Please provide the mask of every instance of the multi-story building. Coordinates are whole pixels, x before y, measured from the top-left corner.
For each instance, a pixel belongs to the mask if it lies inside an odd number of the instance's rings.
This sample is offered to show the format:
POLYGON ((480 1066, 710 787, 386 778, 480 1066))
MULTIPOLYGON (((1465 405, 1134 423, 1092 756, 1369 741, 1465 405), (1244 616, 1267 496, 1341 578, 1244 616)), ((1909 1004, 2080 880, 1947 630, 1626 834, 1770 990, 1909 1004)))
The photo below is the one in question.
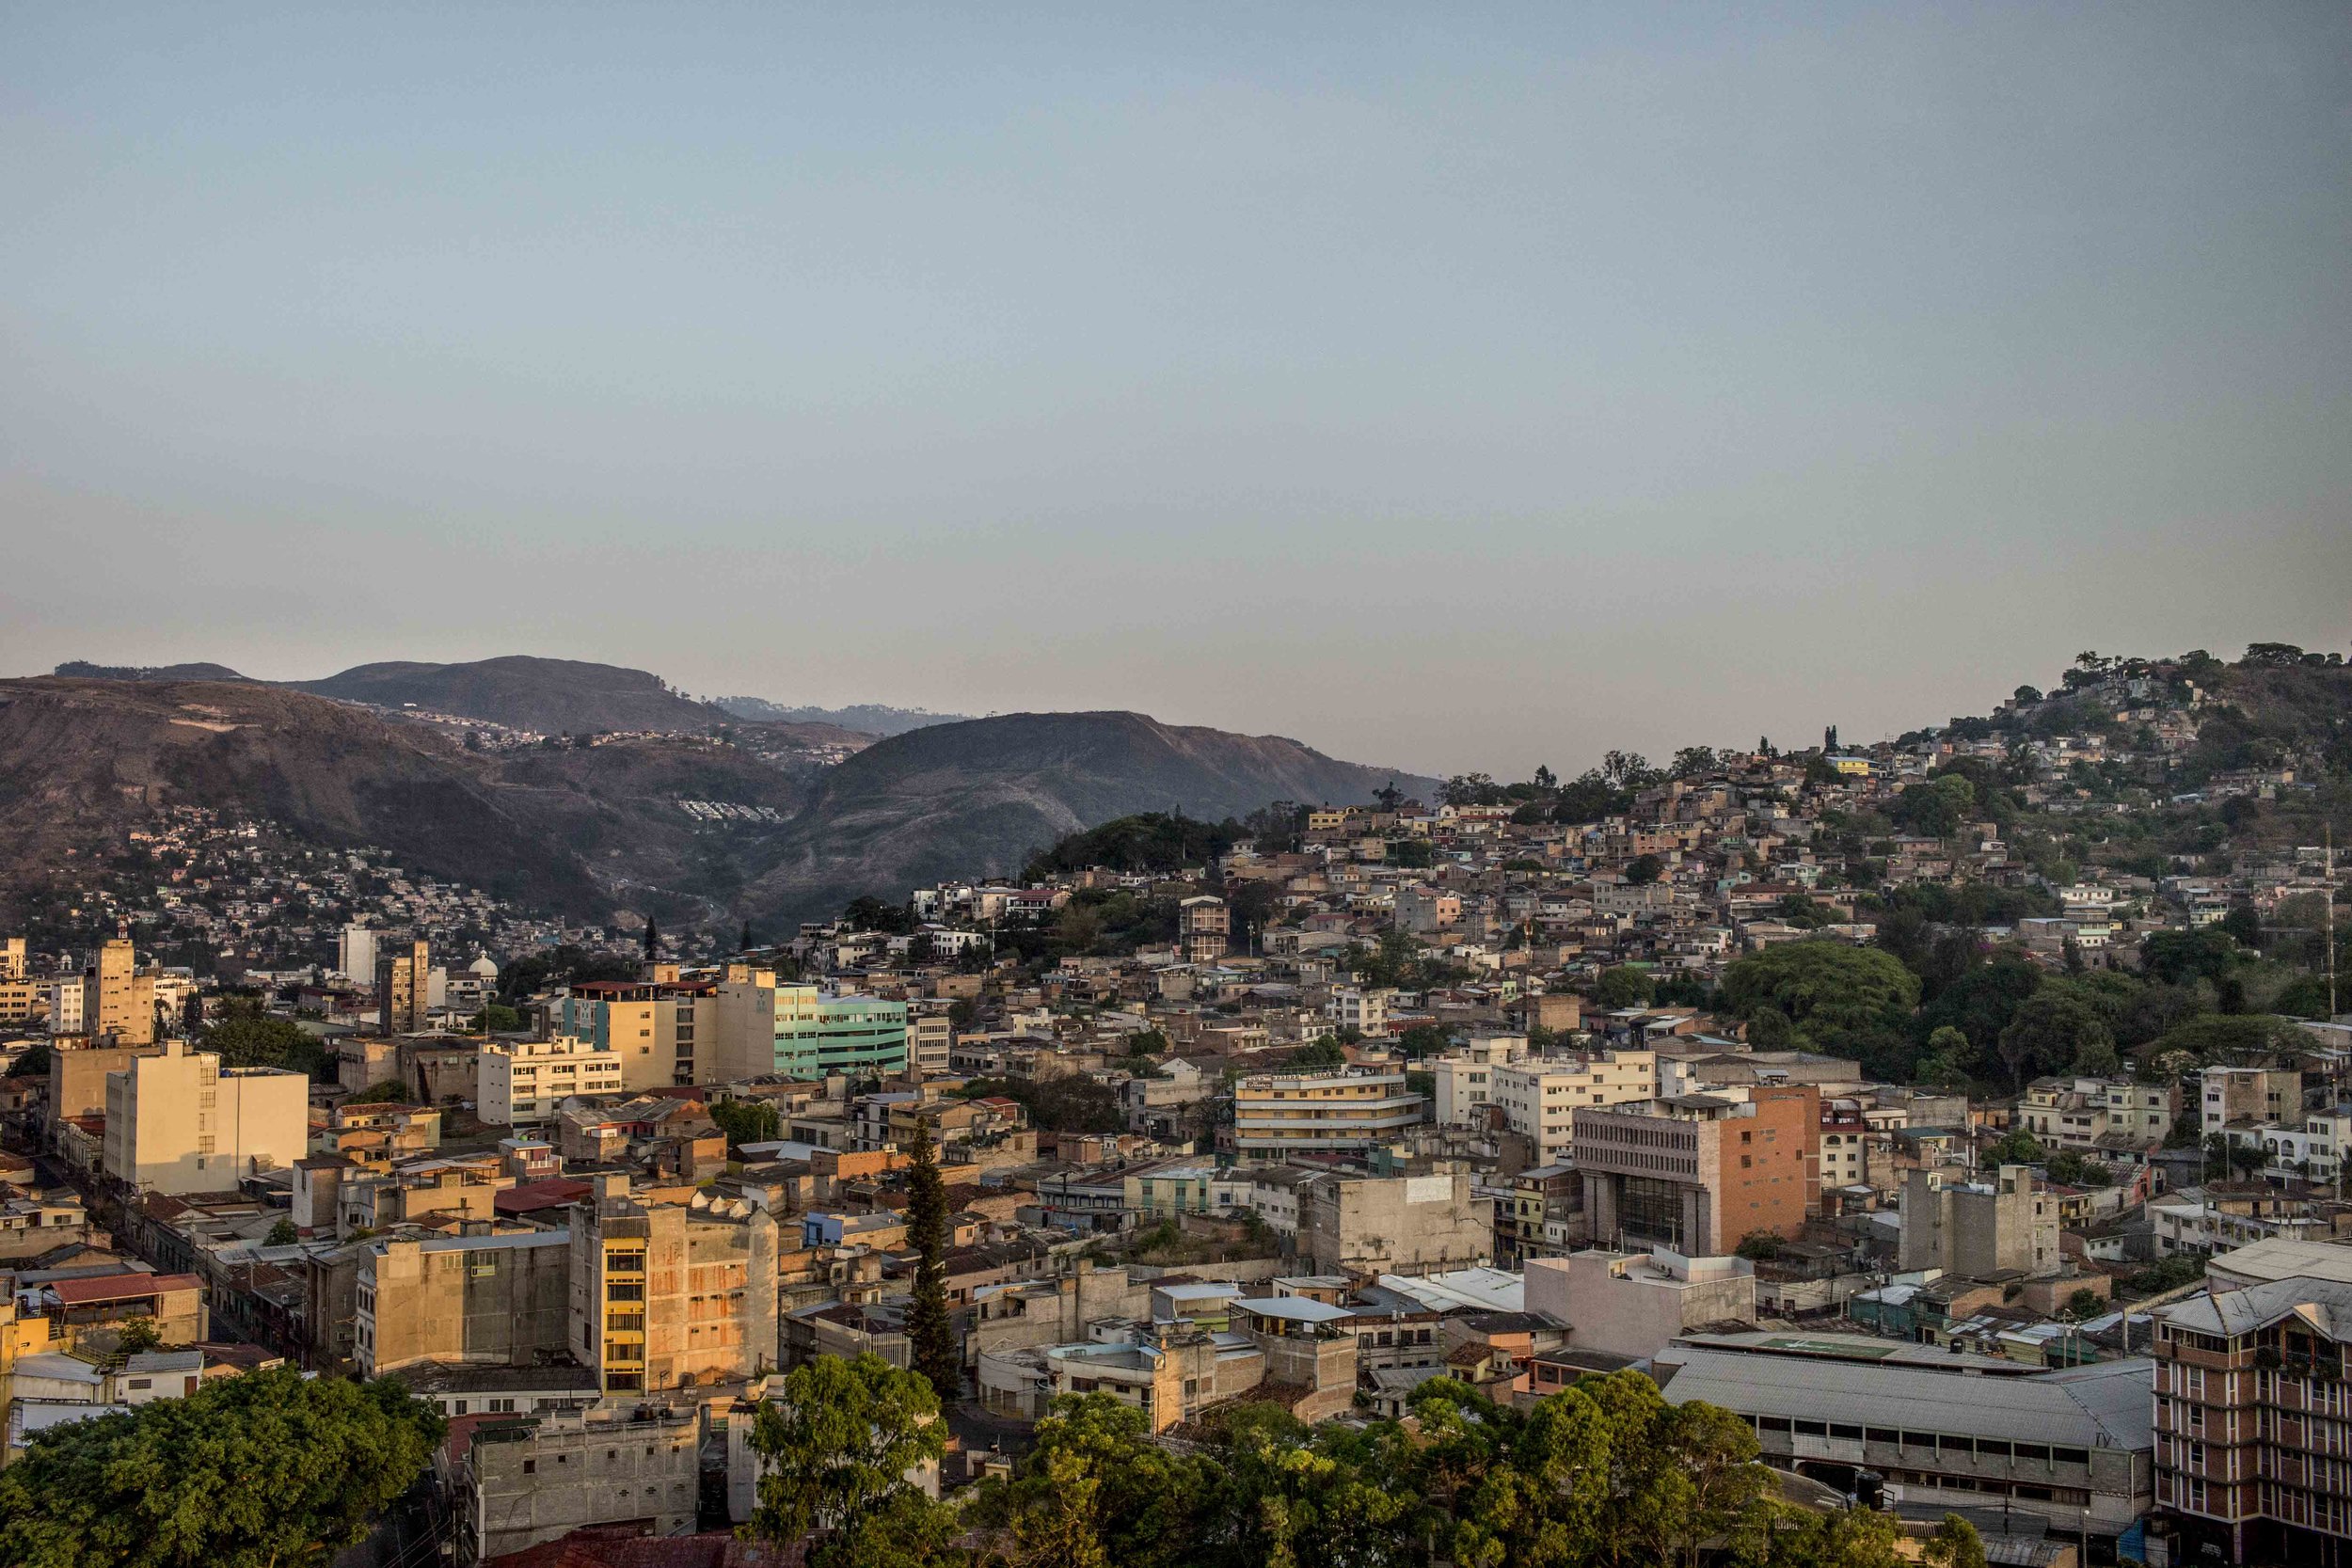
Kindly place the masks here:
POLYGON ((1361 1177, 1333 1172, 1315 1174, 1299 1184, 1296 1243, 1300 1268, 1314 1275, 1417 1275, 1487 1265, 1495 1255, 1493 1200, 1477 1190, 1466 1170, 1402 1177, 1361 1177))
POLYGON ((417 1033, 427 1029, 431 1008, 431 965, 429 942, 420 939, 400 944, 378 944, 375 979, 378 1014, 383 1034, 417 1033))
POLYGON ((575 1095, 619 1094, 626 1088, 622 1055, 568 1035, 545 1040, 515 1041, 484 1040, 477 1064, 477 1103, 480 1119, 492 1126, 532 1125, 553 1119, 564 1100, 575 1095))
POLYGON ((2081 1150, 2142 1149, 2161 1145, 2172 1126, 2179 1092, 2174 1085, 2142 1084, 2127 1078, 2075 1077, 2040 1079, 2029 1085, 2018 1110, 2023 1127, 2045 1146, 2081 1150))
POLYGON ((337 970, 345 979, 362 984, 373 984, 377 976, 377 930, 356 920, 347 924, 339 930, 337 970))
POLYGON ((1336 1029, 1355 1033, 1369 1039, 1388 1033, 1388 1003, 1394 992, 1385 988, 1361 989, 1348 987, 1335 990, 1327 1011, 1336 1029))
POLYGON ((949 1003, 943 1001, 911 1004, 908 1018, 908 1066, 910 1074, 926 1079, 949 1075, 955 1035, 949 1003))
POLYGON ((578 1038, 614 1055, 621 1066, 622 1087, 632 1092, 695 1084, 700 1043, 709 1038, 717 1018, 717 987, 712 982, 667 981, 588 981, 567 987, 554 1005, 556 1033, 578 1038))
POLYGON ((773 1364, 777 1350, 778 1227, 769 1210, 741 1201, 708 1203, 698 1196, 692 1205, 644 1205, 624 1196, 603 1196, 573 1209, 570 1289, 573 1355, 597 1371, 606 1392, 648 1391, 751 1377, 773 1364))
POLYGON ((638 1409, 627 1411, 550 1412, 544 1415, 501 1417, 475 1427, 455 1464, 451 1487, 454 1556, 463 1568, 516 1554, 594 1527, 620 1535, 675 1536, 694 1530, 699 1498, 699 1413, 692 1409, 638 1409))
POLYGON ((2036 1277, 2056 1273, 2061 1263, 2058 1205, 2026 1165, 2004 1165, 1987 1181, 1960 1166, 1921 1167, 1905 1173, 1898 1266, 1905 1273, 1935 1269, 1953 1275, 1979 1278, 2006 1270, 2036 1277))
POLYGON ((224 1069, 219 1055, 170 1039, 155 1053, 137 1055, 107 1077, 103 1161, 106 1176, 138 1189, 174 1195, 233 1190, 242 1178, 268 1169, 289 1167, 308 1152, 308 1078, 300 1073, 263 1068, 224 1069))
POLYGON ((1645 1051, 1610 1051, 1590 1055, 1528 1059, 1492 1069, 1491 1102, 1500 1110, 1509 1130, 1532 1140, 1537 1164, 1554 1164, 1568 1158, 1574 1149, 1576 1110, 1645 1101, 1658 1095, 1657 1053, 1645 1051))
POLYGON ((1530 1259, 1523 1271, 1525 1309, 1574 1325, 1576 1348, 1634 1358, 1653 1357, 1681 1335, 1711 1326, 1756 1322, 1756 1276, 1753 1262, 1736 1256, 1691 1258, 1662 1247, 1639 1255, 1585 1249, 1564 1257, 1530 1259))
POLYGON ((1232 1087, 1233 1123, 1220 1132, 1240 1158, 1278 1163, 1295 1152, 1363 1152, 1391 1141, 1426 1118, 1428 1100, 1408 1090, 1404 1068, 1389 1069, 1359 1068, 1254 1074, 1242 1079, 1232 1087))
POLYGON ((1231 913, 1224 900, 1213 895, 1198 895, 1179 901, 1179 936, 1185 958, 1191 962, 1210 962, 1226 956, 1231 939, 1231 913))
POLYGON ((1793 1239, 1818 1205, 1819 1091, 1811 1085, 1760 1086, 1713 1095, 1683 1095, 1610 1107, 1587 1107, 1575 1112, 1576 1167, 1583 1182, 1585 1216, 1595 1243, 1661 1243, 1689 1257, 1730 1253, 1744 1237, 1760 1230, 1793 1239))
POLYGON ((1526 1037, 1514 1035, 1484 1037, 1452 1049, 1438 1056, 1424 1058, 1421 1066, 1434 1077, 1436 1120, 1445 1126, 1485 1126, 1485 1107, 1492 1102, 1495 1069, 1528 1057, 1526 1037))
POLYGON ((908 1058, 907 1004, 871 996, 832 994, 807 984, 778 984, 773 970, 731 963, 716 991, 712 1050, 706 1053, 705 1080, 714 1082, 776 1075, 800 1079, 820 1079, 832 1074, 889 1077, 904 1073, 908 1058))
POLYGON ((2276 1123, 2299 1121, 2303 1108, 2301 1073, 2295 1069, 2212 1066, 2201 1070, 2201 1134, 2207 1138, 2223 1132, 2232 1123, 2276 1123))
POLYGON ((535 1228, 513 1233, 370 1240, 361 1245, 358 1273, 353 1358, 361 1375, 371 1377, 416 1365, 537 1366, 570 1350, 570 1234, 564 1229, 535 1228))
POLYGON ((55 1037, 76 1037, 86 1034, 86 1011, 88 987, 83 975, 70 975, 47 981, 47 1009, 49 1033, 55 1037))
POLYGON ((135 1046, 152 1043, 155 1034, 155 977, 152 972, 139 973, 132 942, 119 937, 103 942, 94 967, 86 974, 82 1026, 88 1033, 112 1037, 116 1044, 135 1046))
POLYGON ((2304 1275, 2200 1296, 2156 1309, 2154 1392, 2154 1498, 2161 1525, 2174 1534, 2171 1561, 2197 1561, 2217 1554, 2231 1563, 2284 1562, 2338 1568, 2352 1561, 2352 1377, 2347 1376, 2345 1346, 2352 1343, 2352 1285, 2304 1275))
POLYGON ((0 980, 13 981, 26 979, 28 971, 27 940, 20 935, 0 941, 0 980))

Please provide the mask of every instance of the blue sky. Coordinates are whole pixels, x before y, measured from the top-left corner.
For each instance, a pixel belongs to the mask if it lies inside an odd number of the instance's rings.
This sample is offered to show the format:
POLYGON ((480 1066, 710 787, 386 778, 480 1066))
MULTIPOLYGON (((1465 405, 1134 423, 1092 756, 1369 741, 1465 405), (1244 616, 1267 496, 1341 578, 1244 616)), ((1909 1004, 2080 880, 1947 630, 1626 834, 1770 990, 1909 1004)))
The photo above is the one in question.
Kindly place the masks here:
POLYGON ((2352 619, 2352 8, 2254 5, 2060 8, 320 6, 8 8, 0 20, 0 667, 213 657, 262 676, 313 675, 362 660, 543 653, 652 667, 693 691, 982 711, 1106 706, 1305 739, 1337 754, 1434 769, 1579 768, 1607 748, 1874 735, 1985 706, 2086 648, 2154 653, 2275 639, 2342 648, 2352 619))

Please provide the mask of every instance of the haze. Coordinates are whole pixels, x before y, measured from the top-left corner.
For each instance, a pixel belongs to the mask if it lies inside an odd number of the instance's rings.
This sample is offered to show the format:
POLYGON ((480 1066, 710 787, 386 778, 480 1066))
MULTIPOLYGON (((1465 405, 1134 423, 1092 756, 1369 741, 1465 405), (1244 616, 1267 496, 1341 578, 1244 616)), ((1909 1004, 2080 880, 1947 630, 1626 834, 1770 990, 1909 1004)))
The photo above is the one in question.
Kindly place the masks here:
POLYGON ((1237 7, 11 7, 0 21, 1 668, 215 658, 264 677, 316 676, 362 660, 540 653, 654 668, 691 691, 961 709, 1112 707, 1302 739, 1340 757, 1438 771, 1582 768, 1604 748, 1869 736, 1983 708, 2088 648, 2153 654, 2274 639, 2341 649, 2352 618, 2352 9, 2336 4, 1786 9, 1768 17, 1676 8, 1237 7))

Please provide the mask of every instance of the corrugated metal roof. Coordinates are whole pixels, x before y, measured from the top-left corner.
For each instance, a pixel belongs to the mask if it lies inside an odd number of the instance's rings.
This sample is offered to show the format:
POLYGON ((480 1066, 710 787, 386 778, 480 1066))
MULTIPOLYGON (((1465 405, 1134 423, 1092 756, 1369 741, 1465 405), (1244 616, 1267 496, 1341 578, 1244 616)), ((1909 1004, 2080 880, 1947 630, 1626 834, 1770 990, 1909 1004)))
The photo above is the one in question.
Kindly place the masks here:
POLYGON ((1675 1347, 1657 1356, 1661 1370, 1677 1366, 1664 1395, 1674 1404, 1703 1401, 1741 1414, 1851 1423, 2007 1441, 2027 1441, 2085 1448, 2152 1448, 2153 1362, 2138 1358, 2044 1373, 1994 1377, 1911 1367, 1675 1347))

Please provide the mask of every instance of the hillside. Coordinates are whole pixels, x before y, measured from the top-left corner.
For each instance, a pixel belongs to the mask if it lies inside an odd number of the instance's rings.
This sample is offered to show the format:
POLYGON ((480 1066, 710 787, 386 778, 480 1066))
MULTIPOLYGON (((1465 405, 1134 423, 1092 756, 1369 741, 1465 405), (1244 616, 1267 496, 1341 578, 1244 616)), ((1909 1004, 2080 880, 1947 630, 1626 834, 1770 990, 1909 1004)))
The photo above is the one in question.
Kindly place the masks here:
POLYGON ((929 726, 963 721, 966 716, 866 704, 834 708, 809 705, 792 706, 748 695, 713 698, 713 705, 739 718, 765 722, 830 726, 872 736, 888 736, 929 726))
POLYGON ((59 677, 134 681, 223 681, 243 682, 251 679, 224 665, 206 662, 183 663, 155 667, 101 665, 86 661, 70 661, 56 667, 54 673, 59 677))
POLYGON ((317 695, 395 709, 406 706, 489 721, 512 728, 551 734, 581 734, 624 731, 705 731, 728 718, 722 710, 677 694, 649 672, 595 663, 518 655, 465 663, 389 662, 358 666, 324 679, 286 684, 317 695))
POLYGON ((1276 800, 1361 802, 1392 780, 1408 793, 1429 794, 1435 781, 1333 760, 1294 740, 1164 724, 1134 712, 1012 715, 926 727, 881 741, 825 774, 811 803, 781 838, 782 855, 751 881, 743 902, 764 918, 799 919, 832 913, 859 895, 898 897, 914 886, 940 879, 1016 874, 1032 853, 1076 831, 1134 813, 1174 808, 1207 820, 1247 815, 1276 800))

